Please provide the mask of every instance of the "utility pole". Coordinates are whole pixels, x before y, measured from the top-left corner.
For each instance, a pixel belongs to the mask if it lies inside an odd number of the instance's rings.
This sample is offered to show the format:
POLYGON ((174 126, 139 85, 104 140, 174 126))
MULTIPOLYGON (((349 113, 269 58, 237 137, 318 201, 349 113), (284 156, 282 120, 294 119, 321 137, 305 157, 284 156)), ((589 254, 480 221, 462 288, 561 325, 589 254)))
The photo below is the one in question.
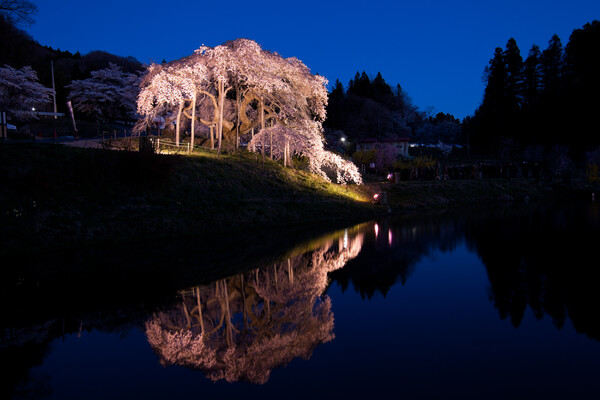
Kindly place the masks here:
POLYGON ((56 112, 57 114, 56 95, 55 84, 54 75, 53 60, 51 60, 51 72, 52 82, 52 86, 53 94, 52 92, 53 102, 53 106, 54 118, 56 121, 57 117, 56 112))

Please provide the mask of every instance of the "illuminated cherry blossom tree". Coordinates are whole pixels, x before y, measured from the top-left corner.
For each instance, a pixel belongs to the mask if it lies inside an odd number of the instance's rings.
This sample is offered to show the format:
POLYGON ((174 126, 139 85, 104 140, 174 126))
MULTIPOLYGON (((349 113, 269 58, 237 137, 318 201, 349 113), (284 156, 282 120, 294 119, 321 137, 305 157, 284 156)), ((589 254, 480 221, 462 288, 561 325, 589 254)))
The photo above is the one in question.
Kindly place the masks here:
POLYGON ((15 118, 23 120, 31 119, 36 117, 33 109, 41 106, 50 103, 53 91, 39 83, 36 72, 28 66, 18 69, 6 65, 0 68, 0 110, 7 111, 9 115, 15 118))
POLYGON ((182 292, 182 301, 180 307, 167 311, 157 313, 146 324, 146 334, 152 347, 165 365, 178 364, 202 370, 213 381, 224 379, 230 382, 244 380, 256 383, 266 383, 273 368, 285 365, 297 357, 308 359, 317 345, 333 340, 333 316, 330 299, 322 295, 328 284, 328 273, 342 267, 352 258, 356 257, 362 248, 363 237, 360 233, 351 238, 346 235, 338 241, 338 247, 333 239, 323 242, 319 248, 308 252, 290 256, 283 261, 267 267, 224 279, 203 287, 196 287, 182 292))
POLYGON ((66 87, 70 89, 69 98, 72 102, 76 110, 91 116, 113 119, 125 118, 130 119, 135 117, 136 105, 137 97, 139 89, 139 75, 124 72, 117 64, 110 63, 107 68, 94 71, 91 72, 91 77, 87 79, 74 81, 66 87))
POLYGON ((353 182, 362 183, 358 169, 351 163, 331 153, 325 152, 321 124, 326 116, 327 92, 325 78, 311 73, 308 67, 296 58, 284 58, 276 53, 263 50, 256 42, 246 39, 238 39, 213 48, 203 46, 191 55, 164 65, 152 64, 142 82, 138 103, 138 111, 143 117, 137 127, 138 132, 150 126, 158 115, 176 123, 176 141, 179 145, 181 117, 191 120, 191 140, 194 141, 196 120, 209 128, 211 133, 216 132, 219 152, 223 141, 237 146, 239 136, 250 135, 249 150, 262 152, 264 158, 268 148, 271 158, 284 160, 285 165, 294 154, 309 157, 311 170, 329 180, 327 169, 331 169, 339 183, 353 182))

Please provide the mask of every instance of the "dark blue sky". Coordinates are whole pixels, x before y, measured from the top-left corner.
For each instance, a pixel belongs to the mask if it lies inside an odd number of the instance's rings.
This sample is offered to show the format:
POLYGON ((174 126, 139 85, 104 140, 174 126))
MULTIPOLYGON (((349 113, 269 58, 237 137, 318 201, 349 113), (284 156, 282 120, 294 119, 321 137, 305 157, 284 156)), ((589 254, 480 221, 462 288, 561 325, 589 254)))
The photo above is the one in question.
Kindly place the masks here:
POLYGON ((265 0, 260 2, 230 1, 84 0, 36 1, 39 11, 35 23, 27 31, 41 44, 84 54, 93 50, 102 50, 124 56, 132 56, 143 62, 173 60, 190 54, 201 45, 215 46, 228 40, 244 37, 257 41, 263 48, 277 52, 285 57, 296 56, 315 72, 325 76, 332 83, 339 78, 345 86, 356 72, 365 70, 372 77, 379 71, 392 87, 399 83, 422 111, 451 113, 460 118, 470 115, 480 103, 483 93, 482 74, 496 47, 504 47, 510 37, 515 37, 524 59, 533 44, 538 44, 543 50, 554 33, 558 34, 565 46, 572 31, 595 19, 600 19, 600 0, 508 0, 504 1, 428 0, 393 1, 378 0, 364 1, 306 1, 298 2, 265 0))

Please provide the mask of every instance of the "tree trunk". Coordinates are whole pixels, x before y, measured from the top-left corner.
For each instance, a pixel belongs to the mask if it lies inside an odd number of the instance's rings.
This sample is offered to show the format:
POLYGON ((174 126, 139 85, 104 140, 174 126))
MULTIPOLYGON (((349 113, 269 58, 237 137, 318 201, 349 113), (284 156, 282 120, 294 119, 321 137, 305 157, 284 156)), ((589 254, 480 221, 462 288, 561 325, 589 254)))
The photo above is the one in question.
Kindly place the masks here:
POLYGON ((236 89, 236 140, 235 147, 237 151, 239 147, 239 137, 240 117, 240 109, 239 111, 240 105, 240 97, 239 88, 236 83, 235 91, 236 89))
POLYGON ((244 330, 245 334, 247 332, 248 322, 248 316, 246 310, 247 305, 246 303, 245 284, 244 279, 244 275, 240 273, 240 288, 242 303, 242 310, 243 316, 244 330))
POLYGON ((273 160, 273 134, 271 130, 270 135, 270 159, 273 160))
POLYGON ((181 100, 179 105, 176 123, 176 144, 179 148, 180 140, 180 123, 181 115, 183 108, 184 104, 184 100, 181 100))
POLYGON ((191 320, 185 301, 185 295, 182 295, 182 308, 186 318, 187 322, 187 324, 186 326, 189 330, 191 327, 191 320))
POLYGON ((223 294, 225 299, 226 313, 226 331, 227 341, 230 347, 233 343, 233 338, 232 325, 230 309, 229 302, 227 286, 226 280, 224 279, 220 282, 222 282, 223 294))
POLYGON ((291 165, 290 155, 289 146, 289 140, 286 140, 284 147, 284 167, 291 165))
POLYGON ((193 94, 192 103, 192 109, 191 128, 191 140, 190 138, 191 144, 191 148, 193 152, 193 150, 195 133, 195 121, 196 101, 196 93, 193 94))
POLYGON ((289 257, 287 261, 288 265, 288 274, 289 280, 292 285, 294 284, 294 278, 293 269, 291 265, 291 264, 289 257))
POLYGON ((155 152, 155 149, 153 143, 151 143, 151 138, 147 136, 140 136, 139 141, 139 152, 142 153, 148 153, 150 154, 155 152))
MULTIPOLYGON (((261 133, 265 128, 264 107, 264 101, 262 97, 261 96, 260 105, 260 109, 261 129, 261 133)), ((261 142, 262 148, 262 152, 263 164, 265 160, 265 140, 264 135, 263 133, 261 142)))
POLYGON ((218 133, 217 131, 218 137, 218 149, 217 156, 219 156, 221 151, 223 131, 223 120, 224 104, 225 94, 224 83, 221 79, 218 83, 219 95, 219 112, 218 133))
POLYGON ((201 307, 202 308, 200 296, 200 288, 198 287, 196 287, 196 291, 198 308, 199 319, 202 335, 204 332, 204 325, 202 311, 201 307))

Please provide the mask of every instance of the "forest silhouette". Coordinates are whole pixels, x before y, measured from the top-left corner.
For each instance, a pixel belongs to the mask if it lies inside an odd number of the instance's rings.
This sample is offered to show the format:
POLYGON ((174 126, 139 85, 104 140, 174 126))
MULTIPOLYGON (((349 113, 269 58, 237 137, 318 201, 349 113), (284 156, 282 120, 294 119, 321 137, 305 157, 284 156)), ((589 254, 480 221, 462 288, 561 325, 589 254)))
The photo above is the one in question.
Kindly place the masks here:
POLYGON ((486 85, 482 103, 473 116, 464 120, 464 129, 472 144, 488 151, 494 147, 515 148, 523 151, 529 148, 530 157, 535 158, 535 145, 547 149, 555 144, 571 147, 578 155, 600 144, 600 137, 597 133, 596 115, 600 104, 597 94, 600 88, 600 21, 593 21, 572 32, 568 42, 565 47, 556 34, 550 38, 547 48, 542 51, 538 45, 533 45, 524 60, 515 39, 509 39, 504 49, 498 47, 485 70, 484 78, 486 85))

